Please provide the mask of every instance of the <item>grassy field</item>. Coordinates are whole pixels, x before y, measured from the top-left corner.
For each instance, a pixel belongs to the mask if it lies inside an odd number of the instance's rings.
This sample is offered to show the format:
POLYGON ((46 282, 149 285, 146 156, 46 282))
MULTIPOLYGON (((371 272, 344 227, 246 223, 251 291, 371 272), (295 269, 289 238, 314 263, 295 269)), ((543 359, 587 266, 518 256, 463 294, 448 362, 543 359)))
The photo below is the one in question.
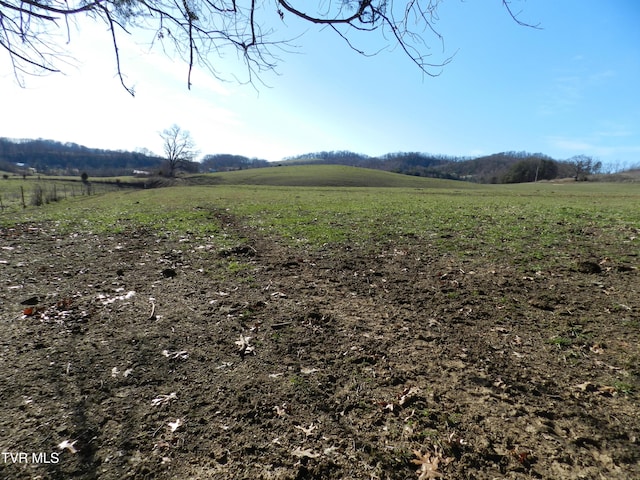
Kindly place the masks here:
MULTIPOLYGON (((566 262, 571 258, 603 256, 626 262, 630 254, 636 255, 638 230, 640 226, 640 189, 636 184, 578 183, 553 184, 546 183, 492 186, 409 177, 382 172, 341 167, 313 166, 231 172, 212 176, 225 181, 217 185, 198 185, 138 191, 119 191, 88 197, 72 197, 67 192, 65 201, 2 216, 4 224, 29 219, 35 221, 54 220, 63 231, 89 230, 99 232, 118 232, 133 228, 149 228, 178 235, 184 232, 216 233, 217 227, 211 212, 227 211, 268 235, 277 235, 293 245, 317 248, 339 244, 361 248, 386 242, 396 242, 405 237, 419 238, 427 248, 459 256, 482 256, 513 261, 526 269, 534 270, 566 262), (589 235, 596 232, 604 241, 599 252, 589 251, 589 235), (343 186, 303 186, 305 169, 310 176, 305 181, 324 185, 344 179, 343 186), (399 187, 352 187, 356 181, 378 185, 403 185, 399 187), (295 186, 273 186, 285 180, 295 186), (262 181, 267 185, 250 185, 262 181)), ((2 196, 16 198, 19 182, 7 182, 15 189, 2 196)), ((63 189, 81 187, 77 184, 63 189)))
MULTIPOLYGON (((90 184, 83 184, 78 178, 43 176, 29 176, 25 178, 14 176, 0 180, 0 214, 15 211, 27 207, 40 206, 79 196, 84 196, 107 193, 119 189, 114 185, 110 183, 116 179, 100 182, 90 182, 90 184)), ((132 177, 127 177, 122 182, 132 181, 132 177)))
POLYGON ((0 399, 8 413, 0 418, 3 452, 62 451, 59 465, 0 465, 1 478, 219 478, 386 478, 513 479, 638 478, 640 425, 637 402, 640 381, 638 256, 640 252, 640 189, 637 184, 578 183, 509 185, 480 185, 424 179, 346 168, 281 168, 196 177, 191 185, 74 196, 37 207, 6 209, 0 216, 2 305, 4 321, 0 399))
POLYGON ((474 188, 471 184, 463 182, 436 180, 428 178, 410 176, 377 170, 335 165, 308 165, 304 166, 292 166, 242 170, 237 171, 217 173, 191 177, 192 181, 206 184, 229 185, 296 186, 303 187, 378 187, 453 188, 461 189, 474 188))

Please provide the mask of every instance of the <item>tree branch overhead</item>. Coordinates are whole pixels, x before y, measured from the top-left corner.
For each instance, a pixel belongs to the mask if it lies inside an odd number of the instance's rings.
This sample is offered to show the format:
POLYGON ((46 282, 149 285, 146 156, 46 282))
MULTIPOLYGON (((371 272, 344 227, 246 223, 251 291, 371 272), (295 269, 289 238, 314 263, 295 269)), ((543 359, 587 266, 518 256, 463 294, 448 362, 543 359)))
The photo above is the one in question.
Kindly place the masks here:
MULTIPOLYGON (((135 91, 126 83, 120 56, 119 39, 133 30, 149 32, 152 46, 159 41, 166 52, 176 53, 183 60, 187 70, 187 87, 191 88, 193 67, 201 66, 217 78, 224 77, 215 67, 217 59, 230 51, 235 52, 243 63, 250 83, 266 71, 274 70, 280 60, 276 54, 290 47, 293 35, 287 33, 286 17, 312 25, 332 27, 326 31, 337 35, 349 49, 366 56, 376 56, 381 50, 397 48, 425 74, 435 77, 452 58, 443 55, 443 59, 434 58, 430 46, 433 42, 442 43, 442 38, 436 27, 441 0, 318 0, 314 2, 300 0, 100 0, 0 0, 0 51, 8 55, 18 82, 22 84, 24 75, 35 75, 60 71, 59 65, 64 58, 66 43, 76 41, 81 34, 69 35, 68 26, 86 17, 105 24, 110 33, 115 57, 114 68, 123 86, 132 96, 135 91), (376 37, 375 47, 361 44, 365 36, 376 37), (67 41, 61 41, 61 34, 65 34, 67 41)), ((510 0, 503 0, 502 4, 507 13, 517 24, 534 28, 539 27, 521 21, 510 0)))

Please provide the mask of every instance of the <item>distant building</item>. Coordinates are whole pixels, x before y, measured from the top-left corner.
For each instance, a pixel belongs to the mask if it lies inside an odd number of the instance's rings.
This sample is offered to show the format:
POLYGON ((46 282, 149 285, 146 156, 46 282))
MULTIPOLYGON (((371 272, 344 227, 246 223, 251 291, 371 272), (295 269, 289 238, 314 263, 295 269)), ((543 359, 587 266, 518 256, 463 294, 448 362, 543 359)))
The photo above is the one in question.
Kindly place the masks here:
POLYGON ((36 169, 32 167, 28 167, 28 165, 24 163, 18 162, 14 164, 23 171, 21 173, 33 175, 38 173, 36 169))

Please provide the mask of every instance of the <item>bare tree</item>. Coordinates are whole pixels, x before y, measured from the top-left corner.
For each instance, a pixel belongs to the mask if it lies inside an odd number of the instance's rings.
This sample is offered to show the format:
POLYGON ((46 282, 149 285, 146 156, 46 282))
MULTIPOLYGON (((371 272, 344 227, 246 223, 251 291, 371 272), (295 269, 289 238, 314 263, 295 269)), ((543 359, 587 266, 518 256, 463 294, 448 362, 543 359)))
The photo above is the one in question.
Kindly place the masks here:
POLYGON ((173 124, 170 128, 166 129, 160 134, 164 143, 163 147, 168 169, 168 176, 173 177, 182 166, 194 160, 198 153, 195 147, 195 143, 189 131, 183 130, 177 125, 173 124))
POLYGON ((596 174, 600 173, 602 167, 602 163, 593 159, 594 158, 584 155, 577 155, 568 160, 572 166, 575 172, 574 179, 578 181, 582 181, 587 180, 587 176, 592 174, 596 174))
MULTIPOLYGON (((346 46, 363 55, 374 55, 386 46, 397 47, 425 74, 435 77, 452 58, 444 54, 443 39, 436 27, 440 0, 272 0, 0 0, 0 47, 8 54, 18 81, 22 84, 24 75, 60 71, 59 65, 67 58, 63 46, 71 42, 72 25, 85 16, 104 23, 110 33, 113 46, 115 67, 122 85, 133 95, 135 91, 126 83, 120 59, 119 37, 133 29, 148 31, 150 46, 159 43, 166 52, 179 54, 187 65, 187 87, 191 86, 192 69, 196 64, 205 67, 217 78, 223 77, 215 67, 215 58, 231 51, 237 53, 246 67, 248 83, 265 70, 273 70, 279 60, 278 53, 285 52, 292 46, 292 39, 282 32, 292 18, 325 27, 343 40, 346 46), (381 43, 376 51, 368 51, 359 47, 357 40, 363 36, 377 35, 381 43), (441 59, 433 59, 431 47, 434 42, 443 46, 441 59)), ((519 20, 519 14, 512 9, 512 0, 501 0, 505 10, 520 25, 533 26, 519 20)))

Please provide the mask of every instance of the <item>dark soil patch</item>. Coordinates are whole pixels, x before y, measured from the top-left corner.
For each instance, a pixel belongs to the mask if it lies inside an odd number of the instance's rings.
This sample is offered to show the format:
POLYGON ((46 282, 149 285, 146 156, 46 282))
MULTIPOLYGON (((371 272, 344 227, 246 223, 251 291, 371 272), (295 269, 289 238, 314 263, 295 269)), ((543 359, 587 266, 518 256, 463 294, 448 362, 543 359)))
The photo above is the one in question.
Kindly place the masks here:
POLYGON ((463 479, 640 479, 639 338, 640 283, 637 266, 621 268, 602 258, 594 262, 598 269, 567 264, 566 269, 525 276, 512 265, 435 255, 424 249, 417 238, 358 251, 342 247, 306 251, 286 247, 275 239, 265 239, 228 217, 220 220, 225 230, 241 240, 235 248, 224 248, 213 238, 175 237, 140 231, 108 236, 86 234, 60 235, 49 225, 25 225, 0 232, 1 331, 0 478, 309 479, 313 478, 396 479, 431 478, 463 479))

